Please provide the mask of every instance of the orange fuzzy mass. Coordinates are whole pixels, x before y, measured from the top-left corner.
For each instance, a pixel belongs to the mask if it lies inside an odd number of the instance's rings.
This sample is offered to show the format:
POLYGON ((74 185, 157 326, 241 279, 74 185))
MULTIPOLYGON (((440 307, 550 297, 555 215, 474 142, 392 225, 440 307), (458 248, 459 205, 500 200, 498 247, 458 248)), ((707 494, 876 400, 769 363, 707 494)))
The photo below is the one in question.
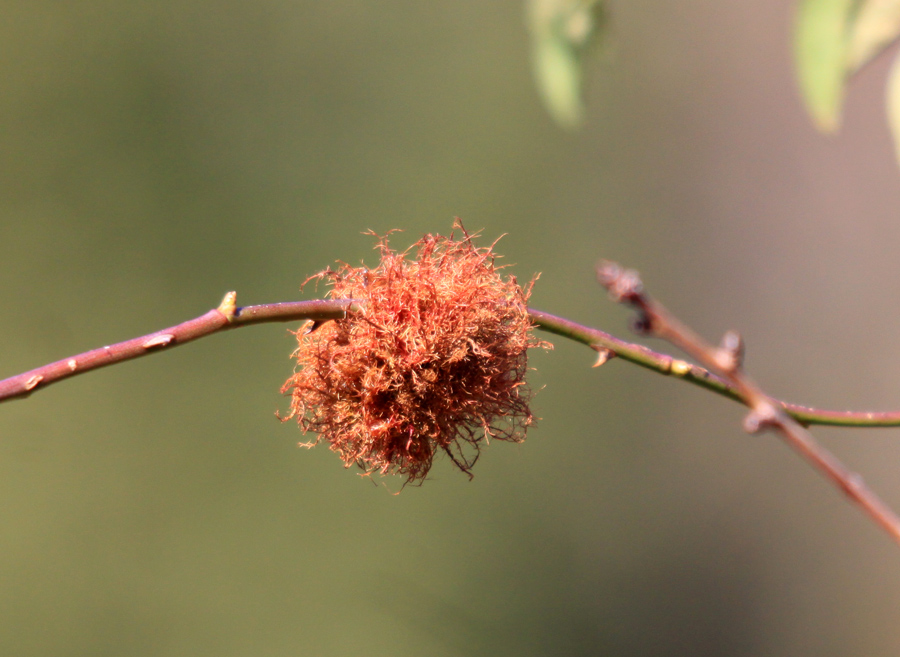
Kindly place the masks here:
POLYGON ((375 270, 343 264, 337 271, 329 270, 317 275, 331 284, 330 298, 356 300, 356 310, 342 319, 327 322, 313 331, 297 330, 296 371, 281 390, 291 395, 290 417, 296 417, 302 430, 320 434, 314 444, 324 439, 348 466, 357 464, 367 472, 404 474, 409 482, 425 479, 438 449, 446 453, 458 467, 468 474, 484 441, 491 439, 521 442, 534 419, 529 408, 531 394, 525 382, 528 347, 550 346, 534 338, 526 304, 531 289, 523 290, 512 276, 503 277, 494 263, 492 248, 476 248, 466 231, 461 239, 428 234, 404 253, 393 252, 384 237, 378 241, 382 260, 375 270))

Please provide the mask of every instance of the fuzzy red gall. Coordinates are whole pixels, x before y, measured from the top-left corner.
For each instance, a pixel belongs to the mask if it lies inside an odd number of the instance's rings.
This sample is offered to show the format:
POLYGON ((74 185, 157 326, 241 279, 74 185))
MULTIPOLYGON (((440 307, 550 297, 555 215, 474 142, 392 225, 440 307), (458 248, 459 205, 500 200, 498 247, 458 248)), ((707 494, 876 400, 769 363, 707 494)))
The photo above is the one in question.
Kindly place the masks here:
POLYGON ((526 307, 531 288, 522 289, 512 276, 502 276, 491 247, 479 249, 460 225, 464 237, 427 235, 405 252, 392 251, 385 236, 379 239, 380 262, 375 270, 343 264, 335 271, 330 269, 315 276, 331 284, 330 298, 356 300, 357 311, 317 327, 297 331, 296 372, 281 389, 291 396, 290 414, 304 431, 319 434, 309 446, 325 440, 349 467, 356 464, 367 473, 400 474, 410 483, 424 480, 438 451, 446 453, 456 466, 469 475, 483 444, 490 439, 521 442, 534 419, 528 404, 532 396, 525 381, 528 348, 551 346, 535 338, 526 307))

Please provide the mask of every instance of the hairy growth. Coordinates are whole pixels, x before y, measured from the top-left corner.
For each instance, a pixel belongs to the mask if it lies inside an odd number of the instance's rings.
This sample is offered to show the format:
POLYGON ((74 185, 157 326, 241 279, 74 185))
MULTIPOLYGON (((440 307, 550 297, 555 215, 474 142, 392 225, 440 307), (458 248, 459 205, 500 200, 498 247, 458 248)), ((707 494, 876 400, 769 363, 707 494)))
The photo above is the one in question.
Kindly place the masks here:
POLYGON ((469 474, 483 442, 492 439, 520 442, 534 419, 528 405, 532 396, 525 383, 528 347, 550 346, 533 338, 526 303, 531 289, 523 290, 512 276, 503 277, 494 263, 493 247, 477 248, 461 226, 462 239, 428 234, 405 252, 392 251, 386 238, 379 238, 380 262, 375 270, 345 265, 316 275, 331 284, 330 298, 356 300, 359 310, 312 330, 298 330, 297 369, 281 390, 291 394, 291 417, 295 417, 304 431, 317 432, 317 441, 326 440, 348 466, 356 464, 367 472, 399 473, 411 483, 425 478, 438 449, 446 453, 459 468, 469 474))

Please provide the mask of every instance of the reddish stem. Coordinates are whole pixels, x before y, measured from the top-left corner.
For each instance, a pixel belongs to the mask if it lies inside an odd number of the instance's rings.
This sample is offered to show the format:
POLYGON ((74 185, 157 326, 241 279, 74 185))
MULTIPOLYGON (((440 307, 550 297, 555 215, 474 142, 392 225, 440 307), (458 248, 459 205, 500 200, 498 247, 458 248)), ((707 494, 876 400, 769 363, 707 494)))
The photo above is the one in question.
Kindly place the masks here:
POLYGON ((234 293, 229 293, 217 309, 213 309, 199 317, 147 335, 96 349, 63 359, 0 381, 0 402, 28 396, 35 391, 61 380, 96 369, 161 351, 225 330, 258 323, 307 319, 323 321, 343 317, 352 305, 352 301, 327 301, 319 300, 261 305, 238 308, 234 305, 234 293))
POLYGON ((712 346, 680 321, 661 304, 647 294, 636 272, 632 270, 625 270, 615 263, 603 262, 598 268, 598 279, 616 301, 630 305, 639 311, 636 329, 668 341, 686 352, 711 369, 716 369, 740 400, 752 410, 745 420, 744 427, 750 434, 769 428, 777 432, 796 450, 866 512, 873 520, 889 533, 896 542, 900 544, 900 518, 871 490, 867 487, 859 475, 850 471, 829 451, 817 443, 811 434, 785 411, 784 405, 765 394, 743 369, 743 343, 739 335, 733 332, 726 333, 719 348, 712 346))
MULTIPOLYGON (((317 300, 234 307, 230 292, 221 306, 200 317, 144 336, 79 354, 0 381, 0 402, 24 397, 57 381, 101 367, 164 350, 219 331, 257 323, 296 321, 306 319, 321 321, 336 318, 353 309, 351 301, 317 300), (165 335, 171 335, 173 339, 166 341, 165 335)), ((674 376, 737 401, 741 398, 738 393, 728 382, 704 368, 650 349, 642 345, 622 340, 602 331, 539 310, 529 309, 529 314, 538 328, 587 345, 609 357, 615 356, 667 376, 674 376)), ((802 424, 867 427, 883 427, 900 426, 900 412, 836 411, 778 402, 793 417, 802 424)))

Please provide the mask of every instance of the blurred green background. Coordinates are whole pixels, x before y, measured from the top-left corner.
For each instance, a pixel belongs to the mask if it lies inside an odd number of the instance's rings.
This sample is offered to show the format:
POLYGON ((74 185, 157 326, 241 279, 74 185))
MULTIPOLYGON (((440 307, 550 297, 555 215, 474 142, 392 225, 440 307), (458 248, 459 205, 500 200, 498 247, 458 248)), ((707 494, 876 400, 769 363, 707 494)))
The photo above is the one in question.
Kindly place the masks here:
MULTIPOLYGON (((817 135, 802 107, 790 67, 791 3, 633 2, 613 4, 610 49, 588 70, 586 127, 579 133, 564 133, 546 116, 533 87, 522 4, 473 1, 88 2, 0 2, 0 366, 0 377, 201 315, 234 288, 239 305, 297 299, 303 279, 337 260, 374 262, 373 240, 360 233, 402 228, 392 243, 401 248, 427 232, 448 232, 455 215, 493 241, 521 280, 541 271, 533 306, 623 334, 627 315, 598 292, 591 270, 600 256, 639 268, 652 291, 711 340, 728 328, 741 329, 749 345, 748 367, 773 395, 825 407, 899 407, 900 182, 880 101, 886 64, 878 61, 854 83, 841 137, 817 135)), ((469 480, 443 461, 421 488, 373 486, 324 449, 298 450, 299 432, 273 415, 287 405, 277 390, 291 372, 289 326, 269 325, 217 335, 186 347, 75 379, 0 408, 0 654, 21 656, 554 655, 896 655, 900 646, 900 553, 886 536, 773 437, 744 436, 739 406, 617 361, 595 370, 589 349, 559 340, 553 353, 534 353, 537 426, 523 445, 492 444, 469 480)), ((815 431, 895 507, 900 503, 900 433, 815 431)))

